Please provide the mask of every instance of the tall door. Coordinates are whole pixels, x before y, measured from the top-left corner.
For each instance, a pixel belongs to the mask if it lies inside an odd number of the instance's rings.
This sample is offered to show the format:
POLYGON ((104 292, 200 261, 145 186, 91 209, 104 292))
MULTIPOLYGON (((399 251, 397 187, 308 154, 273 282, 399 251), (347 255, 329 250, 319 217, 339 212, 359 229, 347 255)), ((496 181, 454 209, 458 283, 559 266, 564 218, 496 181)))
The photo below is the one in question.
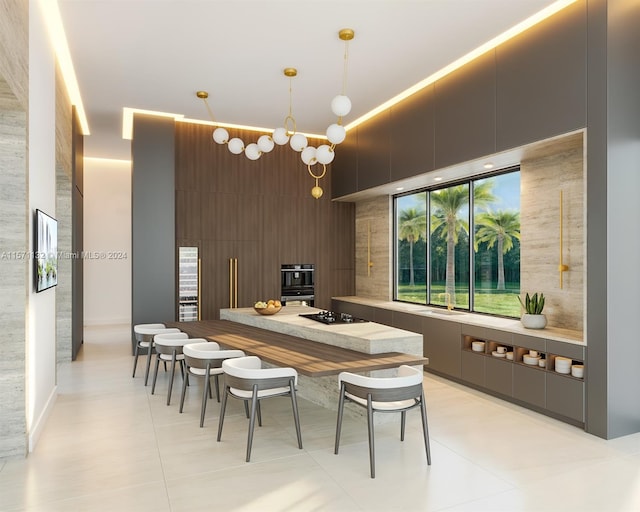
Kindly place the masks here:
POLYGON ((259 299, 262 267, 261 248, 259 243, 255 241, 220 241, 208 240, 203 242, 201 275, 202 281, 202 320, 219 319, 219 310, 224 308, 237 307, 250 307, 259 299))

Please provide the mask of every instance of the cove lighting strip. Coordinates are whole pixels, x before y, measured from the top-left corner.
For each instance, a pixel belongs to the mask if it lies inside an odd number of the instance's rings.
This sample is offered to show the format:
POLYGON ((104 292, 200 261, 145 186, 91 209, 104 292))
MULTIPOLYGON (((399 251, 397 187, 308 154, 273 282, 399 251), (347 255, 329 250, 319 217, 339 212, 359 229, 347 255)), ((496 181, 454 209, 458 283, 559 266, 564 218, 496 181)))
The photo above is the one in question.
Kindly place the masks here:
MULTIPOLYGON (((578 0, 558 0, 521 22, 480 46, 411 87, 397 95, 360 117, 345 126, 347 132, 435 82, 440 79, 507 41, 520 34, 577 1, 578 0)), ((145 113, 152 115, 174 117, 177 121, 239 129, 261 132, 273 132, 273 129, 242 125, 207 122, 185 118, 181 115, 150 111, 146 111, 128 108, 123 108, 123 139, 132 139, 133 112, 145 113)), ((304 133, 308 137, 319 139, 326 139, 325 135, 310 134, 304 133)))
POLYGON ((171 113, 147 110, 124 107, 123 112, 122 138, 128 140, 132 140, 133 134, 133 118, 135 113, 162 117, 168 117, 177 120, 184 118, 184 115, 171 113))
POLYGON ((57 58, 70 100, 71 104, 75 106, 81 127, 83 135, 89 135, 90 131, 79 88, 60 13, 57 0, 39 0, 39 5, 49 32, 49 36, 57 58))
POLYGON ((428 86, 494 48, 525 31, 544 20, 577 1, 578 0, 558 0, 542 10, 480 46, 411 87, 348 124, 344 127, 348 131, 368 120, 428 86))

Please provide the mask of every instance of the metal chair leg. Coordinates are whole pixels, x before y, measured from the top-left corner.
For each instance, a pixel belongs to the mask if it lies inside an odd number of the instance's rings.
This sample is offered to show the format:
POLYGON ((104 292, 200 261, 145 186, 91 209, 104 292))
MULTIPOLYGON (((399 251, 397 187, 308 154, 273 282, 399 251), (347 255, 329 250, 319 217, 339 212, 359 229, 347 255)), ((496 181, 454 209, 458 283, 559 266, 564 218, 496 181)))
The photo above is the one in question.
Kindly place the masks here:
POLYGON ((176 351, 174 350, 172 354, 171 368, 171 372, 168 389, 167 396, 167 401, 166 406, 170 405, 170 401, 171 397, 174 378, 175 373, 176 357, 176 351))
MULTIPOLYGON (((219 420, 218 432, 217 437, 217 442, 220 442, 221 438, 226 407, 227 399, 229 391, 229 387, 225 385, 222 398, 221 409, 219 420)), ((246 405, 246 400, 245 403, 246 405)))
POLYGON ((299 449, 302 449, 302 442, 300 425, 298 408, 297 403, 296 393, 293 378, 290 382, 291 396, 292 406, 298 442, 299 449))
POLYGON ((367 414, 368 428, 369 446, 370 464, 371 478, 375 478, 375 460, 374 437, 374 428, 373 413, 372 398, 369 393, 367 401, 367 414))
POLYGON ((335 443, 334 454, 338 454, 340 439, 344 405, 345 393, 344 394, 345 389, 345 385, 343 382, 341 385, 339 399, 337 420, 336 433, 335 443))
POLYGON ((404 441, 405 434, 406 418, 406 411, 401 411, 401 441, 404 441))
POLYGON ((255 424, 256 411, 258 407, 259 400, 258 399, 258 392, 257 385, 253 385, 253 392, 251 404, 251 412, 249 426, 246 457, 246 462, 250 461, 251 450, 252 446, 253 436, 255 424))
POLYGON ((147 357, 147 361, 145 375, 145 386, 147 386, 149 373, 151 362, 153 350, 153 343, 152 340, 149 344, 147 357))
POLYGON ((205 414, 207 402, 207 397, 210 393, 210 381, 208 375, 208 369, 207 371, 207 375, 204 376, 204 383, 201 407, 200 427, 202 428, 204 423, 205 414))
POLYGON ((428 425, 427 420, 426 407, 424 399, 424 391, 421 396, 421 406, 420 404, 422 423, 424 440, 427 459, 428 465, 431 465, 430 442, 429 443, 428 425))
MULTIPOLYGON (((186 394, 186 389, 188 381, 188 379, 184 379, 182 387, 180 403, 179 412, 182 413, 186 394)), ((187 376, 188 374, 188 368, 187 370, 187 376)))
POLYGON ((133 369, 132 378, 135 378, 135 374, 138 361, 139 349, 139 344, 137 340, 136 339, 136 343, 134 353, 134 360, 133 369))
POLYGON ((158 369, 160 361, 160 354, 157 354, 157 355, 154 374, 151 393, 152 395, 155 393, 155 389, 158 371, 158 369))
POLYGON ((219 403, 220 401, 219 380, 219 377, 216 373, 216 375, 214 375, 214 379, 216 394, 216 398, 219 403))

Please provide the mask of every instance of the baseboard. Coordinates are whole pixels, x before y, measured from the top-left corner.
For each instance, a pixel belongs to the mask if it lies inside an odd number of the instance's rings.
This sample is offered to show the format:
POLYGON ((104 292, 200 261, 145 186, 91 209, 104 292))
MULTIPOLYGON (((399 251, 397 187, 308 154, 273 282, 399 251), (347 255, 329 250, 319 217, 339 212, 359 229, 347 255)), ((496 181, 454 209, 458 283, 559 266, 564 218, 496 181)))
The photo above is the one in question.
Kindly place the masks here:
POLYGON ((30 428, 28 436, 28 451, 29 453, 33 452, 42 433, 46 425, 46 423, 49 417, 57 399, 57 384, 53 389, 40 416, 33 423, 30 428))

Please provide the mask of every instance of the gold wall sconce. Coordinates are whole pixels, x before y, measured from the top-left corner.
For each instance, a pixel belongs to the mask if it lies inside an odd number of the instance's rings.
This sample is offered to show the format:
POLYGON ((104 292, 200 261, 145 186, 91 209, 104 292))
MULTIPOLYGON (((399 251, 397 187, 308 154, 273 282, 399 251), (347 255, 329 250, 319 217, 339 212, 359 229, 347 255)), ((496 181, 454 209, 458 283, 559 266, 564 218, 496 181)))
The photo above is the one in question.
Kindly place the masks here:
POLYGON ((568 265, 564 264, 563 259, 563 236, 564 238, 563 229, 564 218, 563 209, 563 192, 564 191, 560 190, 559 213, 559 266, 558 264, 559 277, 560 289, 563 289, 563 273, 569 270, 568 265))
POLYGON ((374 265, 372 261, 371 260, 371 229, 370 222, 368 222, 367 241, 367 276, 371 276, 371 269, 374 265))

